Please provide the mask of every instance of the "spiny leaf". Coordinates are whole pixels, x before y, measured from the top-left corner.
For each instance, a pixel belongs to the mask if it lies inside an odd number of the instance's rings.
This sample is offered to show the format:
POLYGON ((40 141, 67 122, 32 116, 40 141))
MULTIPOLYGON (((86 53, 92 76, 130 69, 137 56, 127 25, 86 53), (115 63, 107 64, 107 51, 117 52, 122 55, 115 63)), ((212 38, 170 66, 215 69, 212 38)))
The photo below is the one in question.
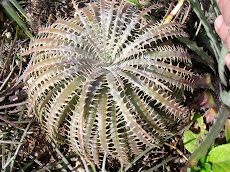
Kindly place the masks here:
POLYGON ((178 23, 170 23, 164 24, 160 22, 153 24, 144 18, 148 13, 163 7, 157 3, 143 10, 138 9, 127 2, 114 0, 110 1, 101 0, 86 4, 85 8, 79 8, 74 2, 75 17, 70 19, 59 19, 50 26, 39 29, 38 38, 31 42, 27 51, 22 55, 33 55, 33 63, 26 71, 24 81, 28 84, 29 113, 34 113, 52 138, 57 141, 68 143, 76 153, 95 169, 94 165, 102 167, 103 156, 108 156, 118 159, 122 165, 127 165, 131 161, 130 157, 135 157, 148 147, 159 147, 159 142, 176 131, 171 129, 178 121, 190 115, 189 109, 181 104, 174 95, 182 89, 192 90, 194 73, 190 71, 191 61, 187 52, 181 46, 170 46, 164 41, 174 36, 188 36, 182 29, 184 27, 178 23))

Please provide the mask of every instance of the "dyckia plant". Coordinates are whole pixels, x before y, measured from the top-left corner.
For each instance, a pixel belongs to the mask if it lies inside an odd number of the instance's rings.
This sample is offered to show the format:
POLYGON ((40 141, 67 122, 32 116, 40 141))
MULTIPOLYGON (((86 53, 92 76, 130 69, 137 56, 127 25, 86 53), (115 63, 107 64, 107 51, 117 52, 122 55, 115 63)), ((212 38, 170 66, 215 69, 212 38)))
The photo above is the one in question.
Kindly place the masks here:
POLYGON ((128 164, 132 157, 139 154, 145 146, 157 146, 160 141, 173 132, 172 127, 184 118, 189 116, 189 109, 181 104, 183 90, 191 90, 193 86, 193 74, 189 69, 191 62, 186 51, 180 46, 169 46, 166 41, 173 36, 186 36, 182 29, 182 25, 178 23, 161 24, 164 22, 157 23, 147 19, 148 13, 162 7, 156 4, 142 10, 136 8, 126 1, 107 0, 101 0, 86 4, 82 9, 75 4, 75 17, 70 19, 62 19, 58 20, 48 27, 40 29, 37 39, 32 41, 24 55, 31 54, 33 62, 26 72, 25 81, 28 85, 29 104, 28 109, 29 113, 35 114, 50 136, 56 141, 69 143, 74 151, 81 155, 90 165, 95 164, 100 167, 104 154, 120 160, 121 164, 128 164))

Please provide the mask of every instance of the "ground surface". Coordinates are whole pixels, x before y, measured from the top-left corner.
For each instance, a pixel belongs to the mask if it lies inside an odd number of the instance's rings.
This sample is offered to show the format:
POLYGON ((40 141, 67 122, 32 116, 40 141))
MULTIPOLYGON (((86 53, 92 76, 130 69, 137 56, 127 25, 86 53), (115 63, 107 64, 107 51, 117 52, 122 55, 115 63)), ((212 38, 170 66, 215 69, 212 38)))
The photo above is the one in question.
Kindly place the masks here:
MULTIPOLYGON (((19 28, 18 31, 16 42, 13 41, 16 33, 16 25, 6 15, 1 8, 0 15, 0 36, 1 40, 0 45, 0 98, 0 115, 5 118, 0 120, 0 132, 3 133, 0 137, 7 140, 18 141, 22 137, 23 131, 32 120, 32 123, 19 151, 14 164, 14 171, 21 169, 28 172, 34 170, 36 171, 44 167, 58 162, 62 159, 52 145, 42 127, 38 124, 34 118, 28 118, 25 105, 26 101, 26 89, 22 81, 18 82, 30 59, 29 57, 21 57, 19 52, 28 46, 29 40, 19 28), (17 124, 18 119, 22 113, 22 120, 17 124), (17 136, 14 136, 17 129, 18 131, 17 136)), ((57 18, 67 18, 73 16, 73 8, 70 0, 32 0, 26 2, 20 1, 23 8, 31 19, 31 23, 27 25, 31 32, 35 35, 40 27, 52 24, 57 18)), ((189 155, 183 146, 183 142, 180 136, 179 135, 172 139, 167 140, 167 143, 160 149, 155 149, 151 151, 138 161, 130 171, 142 171, 158 164, 164 160, 173 159, 164 165, 155 171, 177 171, 184 166, 186 159, 189 155)), ((59 149, 66 158, 74 154, 67 145, 58 145, 59 149)), ((107 171, 118 171, 119 167, 117 161, 108 159, 107 171)), ((7 157, 11 149, 13 154, 17 148, 17 144, 5 144, 5 153, 7 157)), ((79 157, 76 162, 72 160, 70 162, 72 166, 82 167, 79 157)), ((59 171, 60 166, 54 165, 55 166, 45 171, 59 171)), ((62 167, 70 171, 66 166, 65 163, 60 163, 62 167)), ((84 2, 79 2, 79 5, 84 5, 84 2)))

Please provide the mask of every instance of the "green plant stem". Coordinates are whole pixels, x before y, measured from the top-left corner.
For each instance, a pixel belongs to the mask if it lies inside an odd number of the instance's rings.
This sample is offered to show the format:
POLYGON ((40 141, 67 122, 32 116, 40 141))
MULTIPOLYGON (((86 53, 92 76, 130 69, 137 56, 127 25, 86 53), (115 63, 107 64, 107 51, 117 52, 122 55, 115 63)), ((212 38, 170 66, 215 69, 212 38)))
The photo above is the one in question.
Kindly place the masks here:
POLYGON ((230 113, 230 108, 227 106, 223 104, 222 105, 219 111, 218 116, 215 122, 204 140, 196 150, 191 156, 186 165, 186 168, 184 168, 185 171, 187 167, 191 166, 195 166, 198 162, 201 157, 205 155, 208 151, 208 150, 213 143, 215 139, 219 134, 223 128, 226 122, 226 119, 229 117, 230 113))

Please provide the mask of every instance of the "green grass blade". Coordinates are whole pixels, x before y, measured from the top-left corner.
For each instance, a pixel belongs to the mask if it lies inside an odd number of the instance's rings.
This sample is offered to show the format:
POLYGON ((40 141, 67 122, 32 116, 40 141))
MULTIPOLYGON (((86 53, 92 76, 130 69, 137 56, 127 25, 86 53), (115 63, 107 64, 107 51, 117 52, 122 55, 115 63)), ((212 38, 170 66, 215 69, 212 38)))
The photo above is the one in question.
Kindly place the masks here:
POLYGON ((13 156, 9 159, 7 161, 2 168, 3 170, 7 168, 10 163, 10 171, 13 171, 13 167, 15 159, 19 151, 23 141, 27 133, 32 122, 31 122, 27 125, 26 129, 25 129, 23 134, 20 140, 20 143, 17 148, 13 156))
POLYGON ((14 73, 14 69, 17 67, 15 65, 11 70, 11 71, 6 78, 0 87, 0 92, 8 82, 8 80, 12 77, 10 76, 14 73))
POLYGON ((49 169, 57 166, 61 164, 62 163, 64 162, 61 160, 57 162, 46 166, 40 169, 33 170, 32 172, 38 172, 51 171, 49 169))
POLYGON ((34 164, 34 161, 31 161, 27 163, 23 168, 18 170, 17 172, 25 171, 27 169, 32 165, 34 164))
MULTIPOLYGON (((32 170, 35 172, 35 171, 38 172, 46 171, 53 167, 55 167, 59 165, 57 164, 61 164, 65 161, 61 160, 57 162, 46 166, 41 169, 32 170)), ((65 159, 69 160, 77 156, 77 154, 74 154, 69 156, 65 159)))
MULTIPOLYGON (((2 166, 1 164, 2 168, 5 164, 6 162, 6 155, 5 157, 6 153, 6 143, 2 143, 2 151, 1 162, 2 166)), ((4 141, 6 138, 6 134, 8 133, 6 128, 6 124, 4 127, 4 131, 3 129, 4 133, 2 137, 2 141, 4 141)), ((4 172, 6 170, 2 171, 4 172)))
MULTIPOLYGON (((38 160, 30 154, 25 151, 23 151, 23 153, 24 155, 29 157, 32 161, 28 162, 25 166, 18 170, 17 172, 21 172, 26 170, 28 168, 33 164, 35 163, 39 165, 39 166, 43 166, 43 164, 38 160)), ((46 171, 50 172, 47 168, 46 171)))
MULTIPOLYGON (((15 145, 11 145, 10 148, 10 150, 7 157, 7 162, 9 162, 11 158, 14 146, 15 145)), ((24 104, 21 112, 20 112, 18 120, 17 125, 19 125, 22 118, 23 113, 25 108, 25 106, 24 104)), ((14 134, 12 141, 16 141, 16 139, 18 135, 18 128, 16 128, 14 134)))
POLYGON ((4 0, 0 1, 0 3, 3 7, 8 15, 22 28, 27 36, 31 39, 33 39, 33 36, 28 29, 19 16, 11 5, 8 0, 4 0))
POLYGON ((24 131, 24 132, 20 140, 20 143, 17 148, 15 152, 13 158, 14 156, 14 158, 11 163, 10 170, 11 171, 13 171, 13 168, 16 157, 19 151, 21 146, 23 143, 24 138, 25 138, 28 131, 32 122, 28 123, 28 124, 25 130, 24 131))
POLYGON ((218 16, 220 15, 220 13, 216 0, 211 0, 211 3, 213 7, 214 11, 217 17, 218 16))
POLYGON ((73 168, 69 162, 66 158, 57 147, 53 141, 52 142, 51 138, 48 137, 48 139, 52 146, 55 150, 60 156, 62 159, 62 160, 66 165, 69 169, 71 171, 73 171, 73 168))
MULTIPOLYGON (((125 171, 128 171, 133 164, 137 161, 143 156, 153 149, 154 147, 155 146, 151 146, 149 147, 135 158, 132 162, 131 160, 131 163, 125 167, 125 171)), ((122 171, 122 169, 118 170, 121 171, 122 171)))
POLYGON ((166 163, 172 160, 174 158, 169 158, 171 159, 164 160, 159 164, 146 171, 147 172, 152 172, 162 166, 166 163))
POLYGON ((200 20, 202 24, 203 25, 208 37, 209 37, 210 41, 213 51, 214 55, 215 53, 216 60, 218 60, 220 54, 220 50, 219 43, 217 39, 217 36, 214 31, 214 28, 212 28, 208 21, 207 20, 207 19, 203 13, 203 12, 199 3, 199 2, 196 1, 198 0, 189 0, 189 1, 191 4, 193 9, 197 16, 200 20))
POLYGON ((12 4, 24 18, 29 22, 31 22, 30 18, 28 16, 22 8, 18 3, 16 0, 9 0, 12 4))

